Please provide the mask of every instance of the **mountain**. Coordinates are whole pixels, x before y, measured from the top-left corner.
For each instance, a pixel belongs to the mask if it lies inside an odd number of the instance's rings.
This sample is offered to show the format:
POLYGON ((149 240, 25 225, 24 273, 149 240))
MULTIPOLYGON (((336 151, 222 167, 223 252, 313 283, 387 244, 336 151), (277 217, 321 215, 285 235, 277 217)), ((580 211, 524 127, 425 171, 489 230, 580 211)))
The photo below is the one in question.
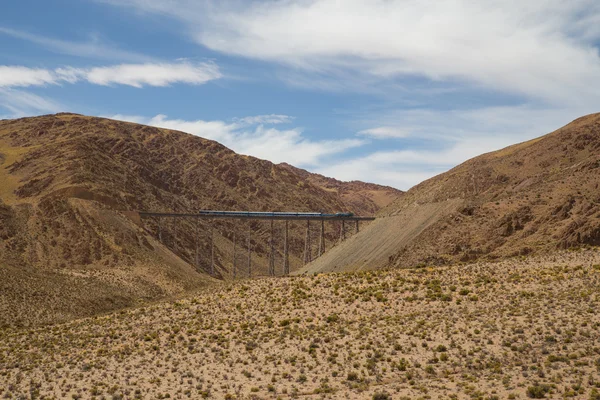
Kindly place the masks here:
POLYGON ((300 271, 305 272, 344 271, 371 268, 444 264, 531 254, 552 251, 558 248, 574 248, 600 245, 600 113, 580 118, 550 134, 474 158, 444 173, 415 186, 378 213, 379 218, 359 233, 300 271))
POLYGON ((403 192, 395 188, 359 181, 354 181, 344 182, 318 174, 313 173, 297 168, 286 163, 282 163, 281 165, 308 182, 326 191, 336 194, 341 201, 348 206, 348 208, 358 215, 373 215, 379 210, 388 205, 398 198, 403 192))
MULTIPOLYGON (((55 115, 0 121, 0 326, 51 322, 90 315, 127 306, 141 300, 173 295, 212 284, 216 278, 229 278, 231 274, 233 235, 237 233, 239 265, 245 262, 245 236, 250 229, 254 274, 263 274, 267 271, 269 223, 261 221, 243 222, 228 220, 209 221, 165 220, 161 225, 162 243, 158 240, 157 220, 136 218, 135 211, 190 212, 201 209, 275 211, 374 211, 400 193, 389 188, 363 184, 372 192, 372 196, 352 195, 352 187, 347 187, 342 196, 313 182, 313 175, 305 171, 238 154, 213 141, 180 132, 100 118, 63 113, 55 115), (210 237, 214 228, 216 277, 207 276, 211 262, 210 237), (377 203, 378 189, 387 200, 377 203), (196 261, 196 237, 199 251, 196 261)), ((291 224, 290 259, 292 270, 301 266, 305 224, 291 224)), ((329 248, 337 237, 336 229, 330 227, 326 234, 329 248)), ((277 222, 277 249, 280 253, 282 223, 277 222)), ((281 253, 277 257, 277 270, 281 271, 281 253)))

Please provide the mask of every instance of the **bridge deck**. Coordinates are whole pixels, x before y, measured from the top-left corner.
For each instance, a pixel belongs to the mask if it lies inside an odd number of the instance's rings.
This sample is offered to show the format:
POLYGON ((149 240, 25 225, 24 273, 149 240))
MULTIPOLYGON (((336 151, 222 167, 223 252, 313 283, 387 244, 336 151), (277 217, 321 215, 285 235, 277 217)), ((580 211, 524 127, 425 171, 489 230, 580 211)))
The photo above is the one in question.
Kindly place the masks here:
POLYGON ((139 212, 140 217, 172 217, 195 218, 222 218, 245 219, 280 220, 300 220, 304 221, 309 220, 332 220, 355 221, 372 221, 376 217, 363 217, 359 216, 342 214, 306 213, 284 212, 260 212, 238 211, 201 211, 197 213, 170 213, 148 212, 139 212))

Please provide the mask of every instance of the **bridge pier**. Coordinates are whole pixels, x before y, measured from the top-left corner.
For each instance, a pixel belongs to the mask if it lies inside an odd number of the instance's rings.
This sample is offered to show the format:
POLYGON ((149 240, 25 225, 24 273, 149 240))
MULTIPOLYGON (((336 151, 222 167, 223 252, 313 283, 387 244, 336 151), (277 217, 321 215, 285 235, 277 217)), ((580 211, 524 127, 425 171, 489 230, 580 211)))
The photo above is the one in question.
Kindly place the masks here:
POLYGON ((305 241, 304 262, 304 266, 312 261, 312 250, 310 232, 310 220, 307 220, 306 233, 305 241))
POLYGON ((200 271, 199 251, 199 218, 196 218, 195 225, 195 261, 196 269, 200 271))
POLYGON ((269 269, 269 275, 271 276, 275 276, 275 259, 274 238, 274 220, 270 220, 270 248, 269 269))
POLYGON ((211 237, 210 235, 211 243, 211 263, 210 272, 211 276, 214 276, 215 263, 214 250, 214 229, 211 225, 211 237))
POLYGON ((249 223, 248 229, 247 242, 248 258, 247 263, 248 273, 248 277, 251 278, 252 277, 251 260, 251 226, 249 223))
POLYGON ((320 257, 324 254, 325 250, 325 238, 324 221, 325 220, 321 219, 320 238, 319 244, 319 248, 318 257, 320 257))
POLYGON ((289 266, 289 248, 288 244, 289 236, 288 238, 289 231, 288 233, 289 227, 289 221, 285 219, 284 241, 284 252, 283 271, 283 275, 285 276, 289 275, 290 271, 289 266))
POLYGON ((341 221, 340 236, 340 243, 345 240, 345 221, 343 220, 341 221))
POLYGON ((159 217, 157 218, 158 228, 158 232, 159 242, 162 243, 163 243, 162 238, 161 219, 161 217, 159 217))
POLYGON ((233 253, 232 272, 232 277, 234 281, 236 278, 236 234, 234 230, 233 237, 233 253))

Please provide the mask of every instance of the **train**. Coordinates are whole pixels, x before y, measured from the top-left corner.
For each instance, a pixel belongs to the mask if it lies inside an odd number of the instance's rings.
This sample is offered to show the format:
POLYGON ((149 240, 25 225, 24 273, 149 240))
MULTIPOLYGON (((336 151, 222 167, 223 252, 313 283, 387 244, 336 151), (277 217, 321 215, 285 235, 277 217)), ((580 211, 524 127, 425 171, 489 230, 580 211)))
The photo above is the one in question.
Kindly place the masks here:
POLYGON ((260 212, 238 211, 225 211, 203 210, 197 212, 201 215, 206 215, 240 217, 248 217, 252 216, 257 217, 298 217, 335 218, 352 217, 355 215, 350 212, 326 213, 321 212, 317 213, 311 212, 260 212))

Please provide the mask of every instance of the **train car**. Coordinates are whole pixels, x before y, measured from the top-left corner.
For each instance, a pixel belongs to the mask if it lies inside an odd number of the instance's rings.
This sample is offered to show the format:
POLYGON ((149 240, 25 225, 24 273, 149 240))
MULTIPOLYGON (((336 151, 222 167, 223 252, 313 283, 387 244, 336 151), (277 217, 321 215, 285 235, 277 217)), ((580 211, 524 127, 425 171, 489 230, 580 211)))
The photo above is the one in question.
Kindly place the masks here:
POLYGON ((267 212, 233 211, 206 210, 200 210, 198 214, 206 216, 212 216, 219 217, 217 216, 230 217, 251 217, 264 218, 275 217, 273 218, 281 217, 298 218, 300 219, 305 217, 316 218, 336 218, 351 217, 355 214, 348 212, 329 213, 317 212, 267 212))

